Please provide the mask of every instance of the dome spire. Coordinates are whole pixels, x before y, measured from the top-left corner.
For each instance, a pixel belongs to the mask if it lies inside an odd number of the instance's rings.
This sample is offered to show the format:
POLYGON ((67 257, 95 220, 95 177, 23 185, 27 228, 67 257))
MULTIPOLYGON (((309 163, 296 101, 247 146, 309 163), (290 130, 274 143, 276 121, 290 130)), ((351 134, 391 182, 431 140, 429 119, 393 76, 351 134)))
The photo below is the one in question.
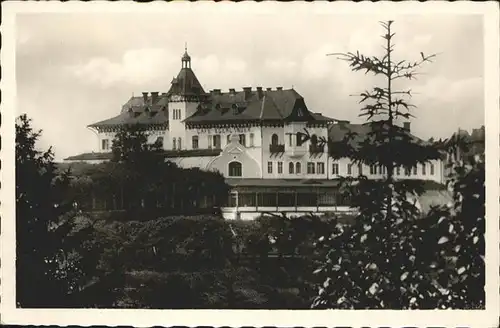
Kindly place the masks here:
POLYGON ((187 50, 187 42, 185 42, 185 52, 183 56, 182 57, 182 68, 191 68, 191 58, 188 53, 187 50))

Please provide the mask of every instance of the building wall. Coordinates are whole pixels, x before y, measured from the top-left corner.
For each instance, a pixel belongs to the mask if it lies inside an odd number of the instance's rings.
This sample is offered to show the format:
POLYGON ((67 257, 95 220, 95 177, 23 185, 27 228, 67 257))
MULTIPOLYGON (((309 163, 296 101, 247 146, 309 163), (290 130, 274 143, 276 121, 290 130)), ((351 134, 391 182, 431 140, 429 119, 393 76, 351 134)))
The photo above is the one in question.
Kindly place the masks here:
POLYGON ((262 169, 259 160, 251 155, 247 150, 247 148, 240 144, 237 136, 233 135, 230 144, 226 146, 220 155, 215 158, 207 165, 207 169, 220 172, 224 177, 245 178, 262 178, 262 169), (229 165, 234 162, 241 164, 241 176, 230 176, 229 169, 229 165))
POLYGON ((168 104, 169 116, 169 134, 168 139, 165 143, 165 149, 174 149, 173 139, 176 138, 176 149, 179 149, 179 145, 178 141, 180 137, 181 143, 181 149, 190 149, 191 140, 187 138, 185 124, 183 120, 192 115, 196 110, 198 103, 196 102, 171 102, 168 104), (180 115, 179 117, 175 114, 180 110, 180 115))
MULTIPOLYGON (((262 127, 262 158, 263 178, 278 179, 282 178, 291 179, 326 179, 328 176, 328 158, 327 154, 328 150, 326 144, 324 147, 324 153, 312 154, 309 152, 310 140, 297 148, 296 137, 296 132, 304 132, 305 124, 293 126, 287 125, 283 127, 262 127), (278 135, 278 145, 284 145, 284 152, 271 153, 270 148, 273 134, 278 135), (314 170, 308 171, 308 165, 314 166, 314 170), (300 173, 297 173, 297 164, 300 163, 300 173), (290 163, 293 163, 293 171, 290 170, 290 163), (291 139, 289 133, 294 133, 291 139), (271 165, 272 169, 268 169, 271 165)), ((311 135, 315 134, 319 138, 323 137, 327 139, 327 129, 324 127, 316 127, 314 128, 306 128, 311 135)))
MULTIPOLYGON (((415 171, 413 168, 407 176, 404 168, 395 169, 394 175, 396 179, 411 179, 431 180, 440 183, 444 183, 443 168, 443 162, 441 161, 435 160, 425 165, 425 172, 423 169, 423 165, 418 164, 415 171), (434 167, 433 174, 431 174, 431 163, 434 167)), ((329 178, 332 179, 338 178, 342 176, 344 177, 351 176, 355 177, 360 174, 358 165, 352 165, 351 174, 348 173, 348 166, 352 163, 348 158, 344 158, 336 160, 330 158, 328 167, 329 173, 329 178), (338 174, 334 174, 334 164, 337 164, 338 174)), ((362 165, 362 174, 370 178, 380 179, 386 176, 386 173, 384 169, 381 171, 380 167, 373 167, 372 169, 367 165, 362 165)))
POLYGON ((111 151, 112 144, 116 134, 115 132, 101 132, 99 133, 98 134, 98 146, 99 152, 107 152, 111 151), (107 143, 107 147, 103 147, 103 143, 107 143))
MULTIPOLYGON (((99 152, 110 152, 112 148, 113 141, 116 135, 116 132, 101 132, 97 134, 98 136, 98 146, 99 152), (103 140, 107 140, 107 147, 103 148, 103 140)), ((156 142, 159 137, 163 138, 164 149, 168 149, 165 144, 168 140, 169 130, 146 130, 146 134, 148 138, 147 142, 152 143, 156 142)))
POLYGON ((230 142, 230 136, 234 134, 238 135, 245 134, 245 147, 256 154, 260 152, 261 139, 260 128, 258 127, 241 127, 239 128, 231 127, 225 128, 196 128, 186 129, 186 149, 193 149, 193 136, 198 136, 198 148, 203 149, 212 148, 214 147, 213 136, 218 135, 220 136, 221 149, 227 146, 230 142))

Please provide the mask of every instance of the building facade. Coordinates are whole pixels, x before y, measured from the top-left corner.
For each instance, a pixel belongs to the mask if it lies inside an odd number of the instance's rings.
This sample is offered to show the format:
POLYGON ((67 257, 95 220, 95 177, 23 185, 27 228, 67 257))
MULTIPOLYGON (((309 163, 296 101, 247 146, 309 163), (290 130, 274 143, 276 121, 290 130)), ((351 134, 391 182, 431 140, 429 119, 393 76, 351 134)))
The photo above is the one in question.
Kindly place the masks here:
MULTIPOLYGON (((133 97, 126 102, 117 116, 87 126, 96 133, 99 149, 95 152, 69 157, 68 162, 83 161, 94 163, 109 160, 114 136, 121 126, 129 124, 141 124, 147 129, 148 141, 161 143, 169 160, 183 167, 199 167, 205 170, 219 171, 227 180, 233 191, 224 212, 227 218, 251 218, 262 212, 283 212, 298 213, 349 210, 349 204, 338 195, 335 187, 338 177, 364 175, 370 178, 382 178, 385 173, 382 167, 355 165, 347 158, 335 160, 328 156, 328 145, 319 141, 324 139, 339 140, 348 132, 366 133, 366 126, 324 116, 309 109, 303 97, 295 89, 246 87, 241 90, 231 89, 227 92, 216 89, 206 93, 191 68, 191 59, 186 50, 181 59, 181 69, 167 93, 145 92, 139 97, 133 97), (307 141, 301 140, 304 134, 310 134, 307 141)), ((438 183, 443 182, 443 165, 440 160, 416 167, 412 170, 396 169, 396 178, 431 180, 438 183)))

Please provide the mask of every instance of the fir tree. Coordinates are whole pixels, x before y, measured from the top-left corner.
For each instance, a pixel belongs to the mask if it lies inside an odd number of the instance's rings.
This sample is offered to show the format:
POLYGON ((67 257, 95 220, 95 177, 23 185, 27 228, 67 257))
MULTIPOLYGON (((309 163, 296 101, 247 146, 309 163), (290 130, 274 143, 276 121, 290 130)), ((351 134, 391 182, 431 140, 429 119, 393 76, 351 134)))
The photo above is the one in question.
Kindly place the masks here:
POLYGON ((52 150, 40 151, 35 147, 42 131, 34 131, 26 115, 21 115, 16 122, 16 265, 16 299, 19 307, 68 307, 82 305, 78 303, 78 293, 88 281, 94 277, 97 259, 95 250, 89 242, 92 228, 84 223, 77 224, 75 212, 72 207, 72 200, 67 198, 69 179, 69 171, 60 176, 56 172, 52 150))
POLYGON ((422 182, 396 179, 395 168, 411 170, 418 164, 425 165, 431 161, 443 158, 443 152, 455 142, 424 142, 414 137, 407 131, 396 124, 399 119, 411 120, 415 106, 408 101, 413 91, 396 89, 397 82, 404 79, 412 80, 420 73, 416 70, 436 56, 421 53, 417 61, 397 60, 393 56, 394 49, 392 21, 382 22, 385 54, 381 58, 366 56, 358 52, 331 54, 348 62, 353 71, 364 71, 382 77, 386 84, 376 86, 371 90, 360 93, 362 106, 360 116, 367 119, 370 132, 365 136, 347 133, 343 141, 321 140, 328 145, 330 154, 334 159, 349 158, 355 163, 384 166, 386 174, 381 180, 369 180, 363 177, 342 179, 343 192, 350 194, 354 206, 360 210, 353 226, 348 227, 338 224, 334 231, 319 243, 327 252, 325 262, 315 271, 323 280, 318 295, 312 304, 313 308, 387 308, 396 309, 416 307, 423 308, 439 307, 439 290, 435 285, 432 255, 438 250, 442 236, 435 234, 430 237, 424 234, 433 228, 417 220, 422 215, 408 195, 420 195, 423 191, 422 182))

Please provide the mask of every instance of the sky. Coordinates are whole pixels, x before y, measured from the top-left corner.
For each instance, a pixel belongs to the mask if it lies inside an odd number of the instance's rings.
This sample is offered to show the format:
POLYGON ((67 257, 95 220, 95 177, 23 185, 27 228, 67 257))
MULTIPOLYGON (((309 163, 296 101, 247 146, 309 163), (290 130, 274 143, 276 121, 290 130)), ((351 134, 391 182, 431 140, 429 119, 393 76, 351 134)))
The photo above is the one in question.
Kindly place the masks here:
MULTIPOLYGON (((17 114, 27 113, 35 127, 43 130, 40 147, 52 146, 58 160, 73 155, 98 149, 97 137, 85 126, 118 114, 123 104, 133 95, 139 96, 144 91, 166 92, 181 67, 181 58, 186 43, 192 59, 192 67, 205 90, 251 87, 293 88, 303 96, 309 109, 331 117, 361 123, 359 98, 350 96, 370 88, 379 81, 361 72, 352 72, 346 63, 327 53, 357 51, 370 56, 382 54, 382 28, 379 23, 380 18, 372 15, 334 14, 328 13, 288 10, 292 6, 282 6, 278 13, 247 13, 228 10, 205 12, 201 10, 154 13, 46 13, 18 14, 16 25, 16 58, 17 114)), ((434 14, 430 15, 392 15, 395 45, 394 60, 419 60, 420 52, 437 55, 433 62, 422 65, 420 78, 395 86, 402 89, 411 88, 414 94, 410 101, 418 107, 411 112, 417 117, 411 123, 412 132, 423 139, 449 137, 459 127, 469 130, 484 125, 484 68, 483 23, 481 15, 434 14)))

